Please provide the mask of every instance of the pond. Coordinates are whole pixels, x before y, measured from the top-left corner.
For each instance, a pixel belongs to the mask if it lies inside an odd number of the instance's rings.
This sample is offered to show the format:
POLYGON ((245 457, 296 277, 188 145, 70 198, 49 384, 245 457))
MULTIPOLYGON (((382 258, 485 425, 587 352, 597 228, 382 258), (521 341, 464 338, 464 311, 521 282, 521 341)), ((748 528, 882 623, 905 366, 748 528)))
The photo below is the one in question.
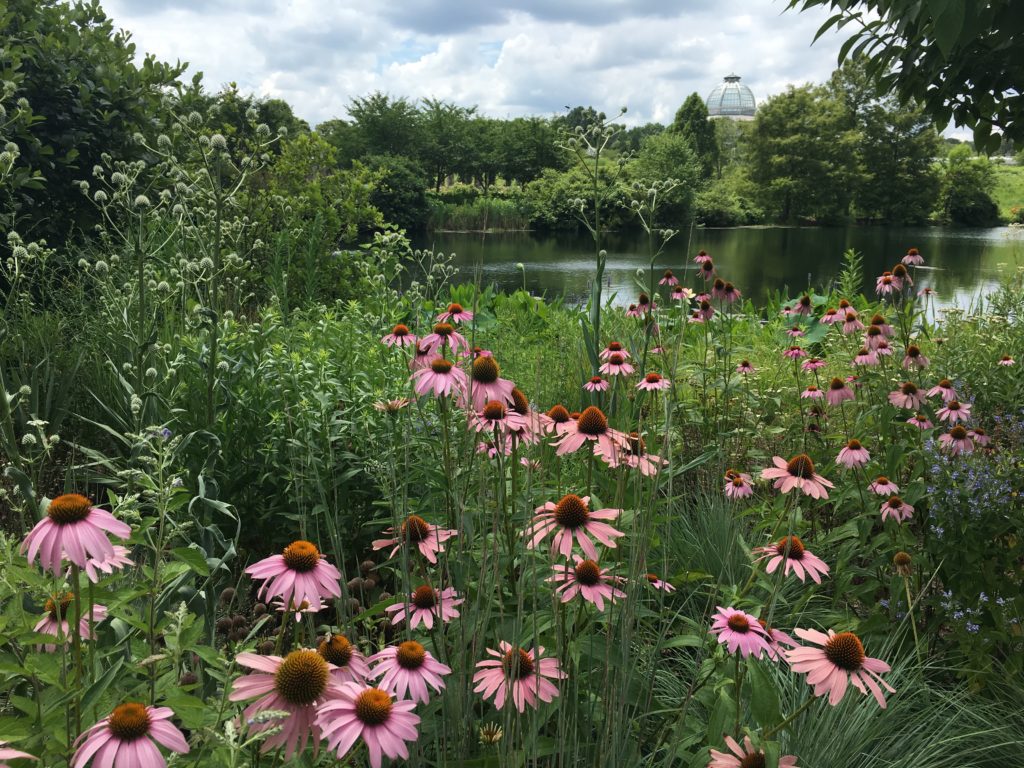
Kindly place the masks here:
MULTIPOLYGON (((654 264, 658 274, 670 267, 688 285, 697 286, 692 256, 703 248, 712 256, 722 278, 733 282, 745 295, 759 302, 776 290, 795 291, 827 285, 840 274, 843 252, 852 247, 864 255, 865 291, 872 291, 874 278, 897 263, 910 247, 918 248, 926 260, 926 267, 917 269, 916 287, 931 286, 937 293, 938 305, 968 308, 997 286, 1000 276, 1024 265, 1024 231, 1007 227, 975 229, 850 226, 833 228, 801 227, 770 227, 715 229, 694 228, 687 244, 687 233, 677 234, 654 264)), ((416 245, 455 255, 463 280, 473 280, 478 274, 482 282, 510 291, 524 286, 533 293, 579 300, 588 297, 594 270, 593 242, 586 234, 485 233, 435 233, 417 239, 416 245)), ((628 304, 635 300, 637 271, 649 265, 646 237, 641 233, 614 233, 607 237, 606 296, 614 294, 616 304, 628 304)))

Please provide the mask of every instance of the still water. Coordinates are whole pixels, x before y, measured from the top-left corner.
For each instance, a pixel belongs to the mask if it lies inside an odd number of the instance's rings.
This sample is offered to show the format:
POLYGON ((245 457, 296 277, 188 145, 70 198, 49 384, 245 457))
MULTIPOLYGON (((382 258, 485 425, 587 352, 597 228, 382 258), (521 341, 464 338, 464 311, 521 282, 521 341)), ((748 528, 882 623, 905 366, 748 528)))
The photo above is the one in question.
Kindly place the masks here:
MULTIPOLYGON (((873 289, 874 277, 889 269, 912 247, 918 248, 926 260, 926 268, 917 270, 916 287, 931 286, 937 293, 938 305, 968 307, 996 287, 1001 277, 1024 265, 1024 230, 1005 227, 986 229, 870 227, 810 228, 765 227, 761 228, 695 229, 689 237, 683 232, 670 242, 654 264, 659 278, 664 268, 671 268, 686 285, 697 286, 692 256, 703 248, 712 256, 720 275, 757 302, 776 290, 795 292, 806 288, 826 286, 839 275, 844 251, 852 247, 864 255, 865 292, 873 289)), ((454 252, 463 280, 474 280, 478 272, 482 282, 510 291, 524 286, 533 293, 579 300, 588 296, 594 271, 594 247, 590 236, 573 234, 496 233, 492 234, 433 233, 415 244, 443 252, 454 252)), ((625 305, 635 300, 637 269, 646 269, 649 263, 646 237, 635 233, 615 233, 608 236, 605 296, 615 293, 615 302, 625 305)))

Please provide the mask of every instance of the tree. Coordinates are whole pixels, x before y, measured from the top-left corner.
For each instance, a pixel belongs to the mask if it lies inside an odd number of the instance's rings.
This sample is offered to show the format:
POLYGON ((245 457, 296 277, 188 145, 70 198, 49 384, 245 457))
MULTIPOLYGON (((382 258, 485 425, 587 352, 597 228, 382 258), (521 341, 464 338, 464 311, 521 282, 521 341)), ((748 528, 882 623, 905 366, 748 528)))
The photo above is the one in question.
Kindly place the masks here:
POLYGON ((607 119, 604 112, 599 112, 592 107, 575 106, 570 109, 568 105, 566 114, 555 117, 551 122, 555 129, 560 131, 573 132, 578 128, 585 130, 594 125, 603 124, 607 119))
POLYGON ((1018 0, 797 0, 790 0, 789 8, 827 7, 835 13, 819 28, 818 37, 833 27, 856 29, 840 48, 839 61, 865 54, 868 58, 868 72, 885 91, 895 92, 903 104, 919 102, 938 125, 947 125, 951 120, 974 129, 975 146, 982 151, 994 152, 1002 142, 998 130, 1014 141, 1024 140, 1024 96, 1020 90, 1024 81, 1024 15, 1018 0))
POLYGON ((503 157, 501 174, 508 181, 514 181, 523 184, 537 178, 548 168, 565 168, 565 160, 556 145, 558 134, 553 123, 538 117, 518 118, 503 122, 500 142, 503 157))
POLYGON ((415 105, 403 97, 395 99, 380 92, 375 92, 366 97, 353 99, 348 109, 359 135, 359 139, 368 154, 401 155, 412 158, 420 158, 423 142, 423 135, 421 129, 421 116, 415 105))
POLYGON ((998 208, 991 195, 995 185, 995 175, 990 161, 985 157, 977 157, 968 146, 962 144, 951 149, 943 169, 942 186, 940 205, 944 217, 950 222, 970 226, 990 226, 998 222, 998 208))
POLYGON ((719 166, 719 149, 714 125, 709 119, 709 114, 703 99, 698 93, 692 93, 679 108, 669 129, 686 137, 694 151, 700 164, 702 178, 708 178, 719 166))
POLYGON ((682 132, 666 131, 646 139, 630 169, 630 176, 642 183, 674 179, 680 182, 665 201, 659 215, 661 225, 679 229, 688 225, 692 216, 692 204, 695 191, 699 185, 703 169, 701 161, 696 155, 689 139, 682 132))
POLYGON ((469 121, 476 110, 476 106, 467 108, 436 99, 424 99, 420 119, 423 136, 422 161, 433 177, 435 191, 440 192, 441 186, 447 176, 456 168, 463 164, 470 150, 469 137, 469 121))

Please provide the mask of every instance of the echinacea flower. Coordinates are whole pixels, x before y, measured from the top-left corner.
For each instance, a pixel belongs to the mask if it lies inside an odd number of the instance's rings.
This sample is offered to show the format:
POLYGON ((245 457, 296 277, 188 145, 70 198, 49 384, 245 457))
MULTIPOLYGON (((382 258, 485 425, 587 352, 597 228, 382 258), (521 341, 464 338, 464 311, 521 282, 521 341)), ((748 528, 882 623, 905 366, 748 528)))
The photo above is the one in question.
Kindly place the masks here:
POLYGON ((129 549, 119 545, 113 545, 114 554, 104 559, 90 558, 87 562, 84 570, 89 580, 96 584, 103 575, 110 575, 116 570, 120 570, 127 566, 132 566, 136 563, 128 557, 129 549))
POLYGON ((609 359, 614 354, 622 355, 624 359, 628 359, 631 355, 629 353, 619 341, 611 341, 608 345, 599 355, 599 359, 603 361, 609 359))
POLYGON ((555 573, 546 580, 559 585, 554 592, 559 594, 562 602, 567 602, 579 595, 596 607, 598 611, 604 611, 606 600, 610 605, 615 599, 625 597, 625 593, 615 586, 621 582, 620 578, 611 575, 609 569, 601 568, 596 561, 574 555, 575 566, 556 564, 552 566, 555 573))
POLYGON ((930 429, 934 426, 925 414, 919 412, 907 419, 907 423, 918 428, 920 430, 925 430, 930 429))
POLYGON ((320 706, 316 716, 316 727, 339 761, 350 751, 360 737, 366 745, 371 768, 380 768, 384 756, 393 759, 407 759, 410 753, 405 743, 417 740, 420 717, 413 712, 416 704, 413 700, 393 700, 390 694, 378 688, 347 682, 339 686, 338 695, 320 706))
POLYGON ((656 573, 646 573, 643 578, 654 588, 669 593, 675 592, 676 588, 671 584, 663 580, 656 573))
POLYGON ((806 334, 803 330, 797 327, 792 327, 786 330, 786 335, 792 338, 799 338, 805 336, 806 334))
POLYGON ((892 355, 893 351, 888 342, 883 338, 878 338, 875 343, 875 353, 879 358, 892 355))
POLYGON ((610 386, 608 381, 599 376, 593 376, 588 382, 584 384, 583 388, 588 391, 595 392, 602 392, 608 390, 609 386, 610 386))
POLYGON ((372 665, 371 677, 380 679, 378 685, 382 690, 394 694, 398 700, 408 698, 417 703, 427 703, 430 699, 428 686, 439 692, 445 688, 443 677, 451 673, 450 667, 441 663, 418 642, 410 640, 385 648, 368 659, 372 665))
POLYGON ((526 426, 526 422, 520 415, 500 401, 494 400, 487 403, 480 412, 472 415, 470 419, 470 426, 478 432, 486 431, 492 433, 496 430, 502 432, 513 429, 518 429, 526 426))
POLYGON ((871 366, 878 365, 879 361, 878 355, 874 350, 870 350, 866 347, 862 347, 853 359, 853 365, 858 366, 871 366))
POLYGON ((609 427, 607 419, 603 412, 595 406, 589 406, 582 412, 577 420, 568 422, 564 426, 562 437, 553 444, 557 446, 557 455, 563 455, 576 451, 589 442, 594 442, 594 453, 600 456, 611 466, 617 466, 620 455, 627 446, 627 435, 609 427))
POLYGON ((786 646, 792 648, 799 647, 799 644, 788 634, 774 627, 769 626, 765 620, 759 618, 758 622, 766 632, 768 636, 768 649, 766 653, 767 657, 773 661, 780 660, 785 649, 781 646, 786 646))
POLYGON ((565 431, 565 427, 572 419, 568 410, 559 403, 543 414, 541 414, 539 418, 542 430, 547 433, 561 434, 565 431))
POLYGON ((906 577, 912 575, 912 558, 910 554, 904 551, 898 551, 893 558, 893 564, 895 569, 899 575, 906 577))
POLYGON ((671 382, 656 372, 650 372, 645 375, 644 379, 637 383, 636 387, 641 390, 648 391, 655 391, 669 389, 671 386, 671 382))
POLYGON ((584 553, 591 559, 597 560, 597 550, 590 538, 591 535, 600 543, 610 548, 616 548, 615 538, 625 535, 603 521, 616 519, 623 510, 608 508, 591 511, 589 504, 590 496, 581 497, 574 494, 567 494, 558 503, 548 502, 536 509, 534 519, 524 533, 528 537, 527 548, 532 550, 553 531, 552 552, 557 552, 567 559, 572 555, 573 540, 577 542, 584 553))
POLYGON ((441 323, 452 323, 459 324, 472 321, 474 316, 473 312, 464 309, 462 305, 457 303, 450 303, 445 311, 439 314, 436 319, 441 323))
POLYGON ((701 299, 698 303, 698 308, 695 313, 697 319, 702 322, 710 321, 714 315, 715 311, 709 299, 701 299))
POLYGON ((394 536, 394 528, 388 528, 384 533, 393 534, 391 538, 375 540, 371 544, 374 550, 379 550, 390 546, 393 547, 389 557, 394 557, 404 541, 416 545, 423 556, 432 564, 437 562, 437 554, 444 551, 444 542, 458 534, 457 530, 443 529, 436 525, 427 523, 423 518, 417 515, 409 515, 400 527, 400 532, 398 536, 394 536))
POLYGON ((890 392, 888 399, 891 404, 897 407, 914 410, 919 409, 923 401, 923 397, 917 386, 912 382, 907 381, 902 384, 898 390, 890 392))
POLYGON ((632 469, 638 469, 643 476, 651 477, 657 474, 663 466, 667 465, 668 461, 646 451, 646 444, 643 438, 636 432, 631 432, 627 437, 627 446, 624 453, 620 458, 622 462, 632 469))
POLYGON ((424 345, 420 342, 415 345, 414 354, 412 358, 409 362, 409 369, 414 372, 423 368, 428 368, 433 360, 441 358, 441 355, 434 351, 428 346, 424 345))
POLYGON ((750 497, 753 493, 753 489, 751 485, 749 476, 737 473, 731 477, 727 477, 724 492, 727 498, 735 501, 744 498, 750 497))
POLYGON ((567 678, 566 674, 560 670, 559 663, 556 658, 542 657, 544 647, 526 650, 500 640, 498 651, 487 647, 486 652, 494 658, 481 661, 476 664, 478 671, 473 675, 474 691, 481 694, 485 700, 493 696, 496 709, 502 709, 509 695, 518 711, 522 713, 527 705, 537 709, 539 702, 549 702, 559 695, 557 687, 552 681, 567 678))
POLYGON ((840 313, 834 308, 828 308, 819 321, 821 324, 832 325, 840 319, 840 313))
POLYGON ((415 345, 417 341, 417 337, 411 333, 410 329, 405 324, 396 324, 390 333, 386 335, 381 339, 382 343, 389 347, 403 347, 415 345))
POLYGON ((829 703, 834 706, 843 699, 849 682, 863 694, 872 693, 881 708, 886 708, 886 702, 880 686, 891 692, 896 692, 879 675, 890 670, 889 665, 878 659, 867 657, 860 639, 851 632, 836 633, 830 629, 827 634, 814 630, 798 629, 794 631, 799 637, 820 647, 816 648, 805 646, 785 651, 785 656, 794 672, 807 673, 807 681, 814 689, 814 696, 829 694, 829 703))
POLYGON ((432 359, 429 364, 413 372, 411 377, 415 383, 415 391, 420 395, 431 393, 436 397, 456 395, 461 398, 464 394, 467 386, 467 378, 465 372, 446 359, 440 357, 432 359))
POLYGON ((784 565, 783 572, 786 576, 793 571, 802 583, 808 574, 816 584, 821 584, 821 575, 827 575, 829 571, 828 565, 808 550, 801 539, 796 536, 785 536, 777 542, 755 549, 763 555, 758 560, 769 559, 765 570, 768 575, 774 573, 780 565, 784 565))
POLYGON ((811 297, 805 293, 796 301, 792 308, 793 313, 800 316, 809 316, 813 308, 813 303, 811 297))
POLYGON ((971 439, 967 430, 962 426, 956 425, 946 433, 938 437, 940 447, 955 456, 974 451, 974 443, 971 439))
POLYGON ((828 499, 828 493, 826 488, 834 488, 833 484, 823 477, 815 473, 815 468, 812 460, 805 454, 801 454, 794 457, 788 462, 778 456, 773 457, 774 467, 762 470, 762 478, 775 480, 773 486, 785 494, 796 488, 806 495, 819 499, 828 499))
POLYGON ((864 343, 869 349, 878 350, 883 344, 888 345, 885 334, 880 326, 872 324, 867 329, 865 333, 864 343))
POLYGON ((901 287, 898 279, 894 277, 891 272, 886 271, 876 279, 876 293, 881 296, 888 296, 899 291, 901 287))
POLYGON ((35 756, 6 746, 7 742, 0 739, 0 768, 10 768, 6 762, 7 760, 16 759, 24 759, 37 760, 35 756))
POLYGON ((631 364, 627 362, 625 356, 621 353, 612 353, 607 360, 599 368, 600 372, 611 376, 632 374, 635 369, 631 364))
POLYGON ((695 294, 692 289, 679 285, 673 286, 672 294, 672 298, 678 301, 688 301, 693 298, 695 294))
MULTIPOLYGON (((65 646, 71 644, 69 613, 74 595, 68 592, 61 595, 55 595, 47 599, 44 605, 44 615, 34 627, 34 632, 51 636, 62 641, 65 646)), ((97 604, 85 609, 78 622, 78 629, 81 640, 86 641, 93 639, 89 624, 95 625, 107 617, 107 607, 97 604)), ((56 644, 45 644, 36 648, 53 654, 57 648, 56 644)))
POLYGON ((745 375, 754 373, 756 369, 752 365, 748 360, 741 360, 740 364, 736 368, 736 372, 745 375))
POLYGON ((913 266, 918 266, 924 264, 924 258, 919 252, 917 248, 910 248, 901 260, 904 265, 913 266))
POLYGON ((726 645, 729 652, 735 654, 738 650, 744 658, 753 655, 758 659, 768 648, 767 633, 754 616, 730 607, 726 608, 718 606, 709 632, 716 635, 719 643, 726 645))
POLYGON ((420 344, 438 353, 443 355, 446 349, 450 350, 454 354, 458 354, 460 348, 468 352, 470 348, 468 341, 449 323, 442 322, 435 325, 432 332, 421 339, 420 344))
POLYGON ((726 281, 726 282, 722 291, 722 298, 729 304, 734 303, 742 297, 741 291, 734 286, 731 282, 726 281))
POLYGON ((402 397, 383 401, 378 401, 374 403, 374 409, 380 412, 389 414, 393 416, 412 402, 409 398, 402 397))
POLYGON ((783 352, 783 356, 789 359, 796 360, 807 356, 807 352, 800 346, 791 346, 783 352))
POLYGON ((512 381, 500 377, 500 368, 493 356, 479 356, 472 361, 470 372, 470 387, 473 409, 478 411, 482 409, 486 403, 494 400, 511 404, 514 385, 512 381))
POLYGON ((836 464, 843 466, 849 469, 857 468, 865 466, 870 459, 869 453, 857 439, 850 439, 847 444, 839 453, 836 460, 836 464))
POLYGON ((801 365, 802 370, 808 372, 812 372, 825 366, 826 364, 825 360, 817 357, 811 357, 803 361, 801 365))
POLYGON ((888 518, 894 519, 897 523, 901 523, 912 517, 914 511, 912 506, 903 501, 900 496, 892 495, 882 504, 880 510, 881 514, 881 518, 883 522, 888 518))
MULTIPOLYGON (((753 768, 763 766, 767 763, 763 750, 755 749, 749 736, 745 736, 742 748, 730 735, 724 735, 726 745, 730 752, 721 752, 714 749, 710 749, 711 760, 706 768, 753 768)), ((779 756, 778 763, 779 768, 796 768, 796 757, 792 755, 779 756)))
POLYGON ((392 615, 392 623, 397 624, 403 620, 407 621, 410 629, 415 629, 421 622, 428 630, 433 629, 435 617, 442 623, 446 623, 460 616, 457 606, 464 602, 454 588, 448 587, 440 591, 428 585, 421 585, 410 594, 408 601, 388 606, 384 609, 387 614, 392 615))
POLYGON ((711 256, 704 250, 700 250, 695 256, 693 262, 699 265, 711 261, 711 256))
POLYGON ((845 401, 851 401, 855 399, 854 392, 842 378, 834 377, 831 381, 828 389, 825 393, 825 399, 828 404, 832 406, 838 405, 845 401))
POLYGON ((1016 361, 1009 355, 1003 354, 997 364, 1001 366, 1008 367, 1015 365, 1016 361))
POLYGON ((952 425, 961 421, 966 422, 970 417, 971 404, 961 403, 956 400, 950 400, 941 408, 936 412, 937 418, 941 421, 945 421, 952 425))
POLYGON ((800 395, 800 399, 820 399, 824 398, 824 393, 815 385, 809 385, 800 395))
POLYGON ((256 733, 273 729, 278 730, 263 741, 261 751, 268 752, 285 745, 285 759, 290 760, 292 755, 304 751, 311 735, 315 753, 321 738, 321 730, 317 722, 317 713, 329 702, 339 696, 341 685, 353 685, 353 683, 338 683, 332 677, 329 663, 316 651, 309 649, 299 649, 291 652, 285 657, 270 655, 264 656, 248 652, 239 653, 235 659, 238 664, 257 671, 242 676, 233 681, 228 698, 232 701, 242 701, 260 697, 244 710, 243 716, 249 724, 250 731, 256 733), (258 713, 270 710, 287 712, 288 716, 280 720, 262 720, 254 718, 258 713))
POLYGON ((711 297, 714 299, 724 299, 725 283, 721 278, 716 278, 713 283, 711 291, 711 297))
POLYGON ((844 319, 841 328, 842 334, 847 335, 857 332, 865 328, 863 322, 859 320, 859 316, 856 310, 849 308, 843 314, 844 319))
POLYGON ((698 272, 705 281, 710 281, 716 274, 716 270, 713 261, 709 258, 699 263, 698 272))
POLYGON ((902 290, 905 288, 911 288, 913 285, 913 281, 905 265, 898 263, 892 269, 892 273, 894 281, 898 290, 902 290))
POLYGON ((127 539, 131 533, 131 528, 108 512, 92 505, 89 499, 79 494, 72 493, 58 496, 50 501, 46 509, 46 516, 36 524, 26 537, 19 550, 26 553, 30 563, 39 555, 41 566, 56 576, 63 575, 62 559, 66 559, 80 568, 85 569, 90 558, 102 562, 115 555, 113 545, 107 537, 107 533, 121 539, 127 539))
POLYGON ((920 348, 915 345, 908 345, 901 366, 905 369, 915 368, 920 370, 928 367, 930 363, 929 359, 921 352, 920 348))
POLYGON ((336 683, 352 682, 363 683, 370 677, 370 670, 366 660, 362 653, 342 634, 330 634, 319 642, 316 651, 329 664, 329 674, 336 683))
POLYGON ((286 547, 281 554, 268 557, 248 567, 245 572, 253 578, 264 581, 259 593, 264 600, 279 596, 284 604, 300 604, 305 600, 311 605, 318 605, 324 601, 341 596, 340 573, 336 567, 327 561, 313 543, 298 539, 286 547))
POLYGON ((869 486, 869 490, 878 495, 883 496, 890 496, 899 493, 899 487, 886 476, 878 476, 869 486))
POLYGON ((659 285, 668 285, 675 286, 680 282, 678 280, 670 269, 666 269, 663 274, 663 277, 659 281, 659 285))
POLYGON ((625 317, 636 318, 641 318, 641 313, 636 304, 630 304, 625 312, 625 317))
POLYGON ((870 325, 876 326, 880 331, 882 336, 886 338, 891 338, 894 334, 894 330, 891 324, 888 323, 884 315, 877 313, 871 317, 870 325))
POLYGON ((958 398, 952 382, 947 377, 940 380, 937 384, 927 391, 927 396, 932 397, 939 395, 945 404, 958 398))
POLYGON ((94 768, 165 768, 166 762, 157 745, 162 746, 172 752, 183 754, 189 753, 189 746, 183 734, 170 720, 175 714, 170 708, 149 706, 134 702, 127 702, 119 705, 107 716, 88 729, 75 740, 75 751, 71 764, 72 768, 84 768, 91 760, 94 768))
POLYGON ((991 437, 987 434, 985 430, 979 427, 976 427, 968 430, 968 434, 975 444, 982 447, 987 447, 991 442, 991 437))

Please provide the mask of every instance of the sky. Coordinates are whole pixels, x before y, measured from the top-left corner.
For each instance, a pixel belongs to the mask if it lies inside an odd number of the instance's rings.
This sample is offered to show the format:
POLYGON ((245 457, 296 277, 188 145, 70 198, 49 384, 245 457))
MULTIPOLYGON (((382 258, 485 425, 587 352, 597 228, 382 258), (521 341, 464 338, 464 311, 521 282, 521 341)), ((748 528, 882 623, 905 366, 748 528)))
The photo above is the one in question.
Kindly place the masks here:
POLYGON ((352 99, 377 91, 413 99, 436 98, 478 108, 480 114, 502 118, 530 115, 553 116, 569 106, 588 105, 613 116, 623 106, 629 108, 623 123, 669 122, 686 96, 695 91, 704 96, 729 73, 739 74, 759 100, 792 84, 824 81, 834 68, 842 38, 831 33, 810 45, 827 12, 786 12, 787 0, 385 0, 375 3, 346 0, 106 0, 102 4, 117 26, 131 32, 140 53, 154 53, 160 60, 189 62, 189 74, 201 70, 209 90, 234 81, 243 92, 284 99, 311 125, 345 115, 352 99))

